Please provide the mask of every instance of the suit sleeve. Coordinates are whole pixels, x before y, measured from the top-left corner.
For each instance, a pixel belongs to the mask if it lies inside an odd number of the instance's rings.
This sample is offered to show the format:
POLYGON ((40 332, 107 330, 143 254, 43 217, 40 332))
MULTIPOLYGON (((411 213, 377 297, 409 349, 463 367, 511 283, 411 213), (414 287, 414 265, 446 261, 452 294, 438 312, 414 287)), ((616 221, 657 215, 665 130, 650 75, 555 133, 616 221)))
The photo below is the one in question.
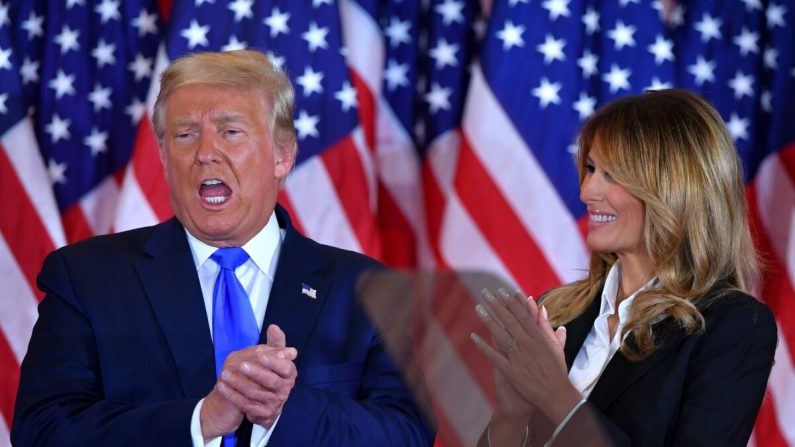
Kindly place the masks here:
POLYGON ((46 293, 39 307, 39 316, 35 325, 27 353, 21 367, 21 374, 11 435, 13 444, 18 446, 39 445, 185 445, 190 446, 190 419, 198 399, 184 399, 133 406, 109 401, 104 398, 101 368, 91 316, 74 295, 68 268, 61 253, 56 251, 46 259, 38 280, 39 288, 46 293))

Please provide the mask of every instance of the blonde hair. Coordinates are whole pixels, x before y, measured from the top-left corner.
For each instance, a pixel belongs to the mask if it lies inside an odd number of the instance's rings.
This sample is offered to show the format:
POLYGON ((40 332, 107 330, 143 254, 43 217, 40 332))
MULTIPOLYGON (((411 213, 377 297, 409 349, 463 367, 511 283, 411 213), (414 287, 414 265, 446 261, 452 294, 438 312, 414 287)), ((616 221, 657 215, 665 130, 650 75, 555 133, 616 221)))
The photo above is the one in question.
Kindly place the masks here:
MULTIPOLYGON (((689 334, 703 331, 704 323, 701 311, 732 289, 747 292, 758 276, 758 261, 750 234, 741 164, 726 126, 717 111, 699 96, 686 90, 674 89, 649 92, 640 96, 622 98, 597 111, 585 124, 579 136, 579 151, 577 161, 581 184, 585 174, 588 155, 595 141, 599 142, 603 169, 618 183, 643 203, 645 212, 643 248, 654 264, 659 286, 639 293, 634 300, 622 333, 622 351, 629 359, 637 361, 649 355, 657 348, 659 324, 666 319, 665 328, 682 328, 689 334)), ((554 325, 565 324, 581 314, 601 293, 607 273, 617 259, 613 253, 592 253, 588 278, 550 291, 543 299, 554 325)))
POLYGON ((159 94, 155 103, 152 118, 154 130, 158 140, 162 141, 165 132, 164 111, 165 103, 170 93, 180 87, 196 84, 205 84, 225 86, 243 89, 255 89, 263 92, 272 105, 271 128, 274 139, 280 148, 294 148, 296 139, 292 116, 294 97, 293 88, 286 74, 263 53, 253 50, 238 50, 225 52, 204 52, 185 55, 175 60, 162 74, 159 94))

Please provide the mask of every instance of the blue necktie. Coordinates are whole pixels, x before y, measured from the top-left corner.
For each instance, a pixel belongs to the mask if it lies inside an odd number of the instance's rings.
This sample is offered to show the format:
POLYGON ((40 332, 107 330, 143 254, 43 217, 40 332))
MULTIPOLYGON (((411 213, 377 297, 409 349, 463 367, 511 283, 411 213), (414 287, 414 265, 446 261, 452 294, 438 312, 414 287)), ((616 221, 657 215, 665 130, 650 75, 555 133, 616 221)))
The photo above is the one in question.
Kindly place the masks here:
MULTIPOLYGON (((259 331, 249 299, 245 290, 235 275, 234 270, 245 262, 250 257, 241 247, 219 248, 211 257, 221 268, 215 282, 213 296, 213 340, 215 352, 216 370, 217 377, 220 375, 224 362, 229 354, 234 351, 243 349, 258 343, 259 331)), ((235 439, 234 432, 224 436, 224 447, 235 447, 235 439)))

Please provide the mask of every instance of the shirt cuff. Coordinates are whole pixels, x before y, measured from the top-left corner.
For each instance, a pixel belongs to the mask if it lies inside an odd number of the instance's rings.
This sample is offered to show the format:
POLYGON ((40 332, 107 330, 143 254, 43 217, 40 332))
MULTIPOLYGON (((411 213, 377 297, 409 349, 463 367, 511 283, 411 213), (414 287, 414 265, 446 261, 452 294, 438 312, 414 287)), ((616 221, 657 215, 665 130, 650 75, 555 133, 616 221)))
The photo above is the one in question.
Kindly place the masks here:
POLYGON ((251 447, 263 447, 267 445, 270 438, 281 416, 281 412, 269 429, 267 429, 257 424, 253 424, 251 439, 251 447))
POLYGON ((204 399, 201 399, 196 406, 193 412, 191 420, 191 425, 190 427, 192 443, 193 447, 220 447, 222 439, 220 436, 212 439, 209 442, 205 443, 201 427, 200 414, 204 399))

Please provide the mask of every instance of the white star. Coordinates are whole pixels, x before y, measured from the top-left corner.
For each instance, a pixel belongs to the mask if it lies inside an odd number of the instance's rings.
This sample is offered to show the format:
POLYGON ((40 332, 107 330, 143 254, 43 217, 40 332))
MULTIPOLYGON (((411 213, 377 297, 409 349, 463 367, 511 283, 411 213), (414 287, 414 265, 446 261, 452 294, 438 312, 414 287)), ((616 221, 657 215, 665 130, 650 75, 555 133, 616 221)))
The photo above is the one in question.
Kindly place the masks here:
POLYGON ((61 139, 68 140, 70 137, 69 127, 71 123, 69 119, 61 119, 56 113, 52 119, 50 123, 45 126, 45 132, 50 134, 53 145, 61 139))
POLYGON ((721 40, 722 36, 720 29, 722 22, 722 19, 713 17, 706 13, 705 12, 700 22, 695 23, 694 28, 701 34, 701 41, 705 43, 712 39, 721 40))
POLYGON ((268 51, 270 52, 267 52, 268 57, 274 66, 278 67, 279 69, 283 69, 285 61, 285 58, 280 56, 275 53, 268 51))
POLYGON ((677 3, 671 9, 669 13, 668 20, 669 25, 675 28, 684 24, 684 20, 685 8, 681 4, 677 3))
POLYGON ((453 23, 464 23, 464 18, 462 12, 464 6, 463 2, 452 0, 446 0, 441 4, 436 6, 434 10, 442 16, 444 25, 449 25, 453 23))
POLYGON ((768 112, 772 112, 772 92, 769 90, 764 90, 760 96, 760 102, 762 107, 764 111, 768 112))
POLYGON ((94 89, 89 95, 89 100, 93 105, 94 113, 98 112, 104 108, 111 109, 111 103, 110 99, 111 89, 110 87, 104 88, 97 82, 94 89))
POLYGON ((777 60, 778 56, 778 50, 772 47, 766 49, 763 54, 764 65, 770 69, 774 70, 778 68, 778 64, 777 60))
POLYGON ((688 66, 688 72, 694 75, 696 85, 701 86, 706 81, 712 82, 715 80, 714 71, 716 64, 714 61, 706 61, 703 56, 698 56, 698 60, 695 64, 688 66))
POLYGON ((430 91, 424 95, 424 99, 430 105, 430 112, 434 114, 441 110, 448 110, 452 107, 449 101, 452 90, 448 87, 442 87, 436 82, 434 82, 431 87, 430 91))
POLYGON ((619 3, 621 7, 626 7, 628 4, 633 3, 639 4, 639 0, 620 0, 619 3))
POLYGON ((784 19, 784 15, 786 14, 787 10, 783 5, 777 5, 773 3, 770 3, 767 8, 765 14, 766 15, 767 25, 769 29, 773 29, 777 26, 785 27, 786 23, 784 19))
POLYGON ((732 113, 730 120, 726 124, 730 134, 735 142, 741 139, 747 140, 749 136, 748 133, 748 128, 750 124, 749 120, 745 118, 740 118, 736 113, 732 113))
POLYGON ((733 42, 738 45, 741 55, 744 56, 750 52, 755 53, 759 52, 757 41, 758 42, 759 37, 757 33, 752 32, 745 27, 743 27, 741 34, 733 38, 733 42))
POLYGON ((620 50, 625 46, 635 47, 634 33, 636 32, 636 27, 632 25, 626 26, 620 19, 613 30, 608 31, 608 37, 614 40, 614 46, 616 50, 620 50))
POLYGON ((100 16, 101 23, 106 23, 110 20, 116 20, 120 19, 119 6, 118 0, 103 0, 100 4, 95 7, 95 12, 97 12, 100 16))
POLYGON ((134 75, 136 81, 139 81, 148 77, 152 75, 152 59, 144 57, 141 53, 137 53, 134 60, 128 64, 128 68, 134 75))
POLYGON ((0 2, 0 28, 1 28, 5 25, 11 24, 10 23, 8 13, 9 6, 5 4, 0 2))
POLYGON ((655 57, 655 62, 658 66, 667 60, 673 62, 674 58, 673 51, 673 45, 672 41, 666 39, 662 36, 658 34, 654 43, 648 46, 648 51, 652 53, 655 57))
POLYGON ((235 22, 238 22, 244 18, 252 18, 253 14, 252 10, 253 0, 234 0, 228 5, 228 9, 234 12, 235 16, 235 22))
POLYGON ((107 152, 107 146, 106 141, 108 137, 108 132, 100 132, 96 127, 92 127, 92 133, 84 138, 84 144, 88 146, 91 150, 91 155, 95 157, 100 153, 107 152))
POLYGON ((66 161, 62 163, 58 163, 51 157, 48 162, 48 172, 51 184, 54 185, 57 183, 60 184, 66 184, 67 180, 65 174, 67 167, 66 161))
POLYGON ((598 56, 597 56, 590 52, 590 50, 584 50, 582 57, 578 59, 577 64, 582 69, 584 78, 589 78, 594 75, 597 74, 598 70, 597 63, 598 65, 598 56))
POLYGON ((738 70, 735 77, 729 80, 728 84, 734 91, 734 98, 738 100, 747 95, 752 98, 753 94, 754 75, 746 75, 738 70))
POLYGON ((543 77, 540 85, 532 90, 533 95, 539 98, 541 108, 544 109, 551 103, 560 104, 561 100, 559 94, 562 84, 560 83, 550 83, 546 77, 543 77))
POLYGON ((520 25, 516 26, 509 19, 502 30, 497 33, 497 37, 503 41, 503 49, 507 51, 513 46, 522 47, 524 46, 524 40, 522 36, 525 30, 525 25, 520 25))
POLYGON ((651 91, 668 89, 673 88, 672 84, 668 82, 662 82, 657 76, 653 77, 651 85, 645 88, 645 91, 651 91))
POLYGON ((23 85, 24 85, 30 82, 38 82, 39 78, 38 74, 39 62, 31 60, 26 56, 20 69, 20 74, 22 75, 23 85))
POLYGON ((109 44, 104 41, 104 39, 100 39, 96 47, 92 51, 91 55, 97 59, 97 63, 99 68, 103 67, 105 64, 114 65, 115 63, 115 58, 114 54, 115 48, 115 44, 109 44))
POLYGON ((313 7, 316 8, 324 4, 327 4, 332 5, 332 0, 313 0, 313 7))
POLYGON ((12 53, 12 48, 4 49, 0 46, 0 69, 6 69, 11 70, 12 66, 10 60, 12 53))
POLYGON ((330 30, 327 27, 319 28, 315 22, 311 22, 309 30, 303 33, 301 36, 305 41, 307 41, 310 52, 314 52, 318 48, 327 48, 326 36, 330 30))
POLYGON ((555 60, 565 61, 565 56, 563 49, 567 42, 563 39, 557 40, 549 34, 547 34, 544 43, 536 46, 537 50, 544 55, 544 60, 545 64, 549 64, 555 60))
POLYGON ((384 72, 384 78, 387 83, 387 89, 391 91, 400 86, 408 86, 408 81, 407 75, 408 71, 408 65, 404 63, 398 64, 394 59, 390 59, 384 72))
POLYGON ((515 6, 520 3, 526 4, 530 4, 529 3, 530 0, 509 0, 509 4, 511 7, 515 6))
POLYGON ((303 93, 304 97, 308 97, 313 93, 323 93, 323 88, 321 82, 324 76, 323 72, 315 72, 311 67, 307 66, 303 74, 296 79, 296 82, 303 87, 303 93))
POLYGON ((36 16, 35 11, 31 10, 28 19, 24 21, 21 26, 28 34, 28 39, 31 40, 35 37, 43 36, 43 26, 44 16, 36 16))
POLYGON ((588 96, 586 92, 581 92, 578 100, 573 103, 573 108, 578 112, 580 120, 583 120, 589 117, 594 112, 596 103, 597 102, 595 98, 588 96))
POLYGON ((221 51, 232 51, 237 50, 246 49, 248 46, 247 42, 243 41, 239 41, 235 35, 231 36, 229 41, 226 45, 221 48, 221 51))
POLYGON ((631 74, 630 68, 622 69, 615 64, 611 64, 611 69, 609 73, 603 74, 602 79, 609 84, 610 92, 615 93, 619 90, 624 89, 629 90, 631 86, 628 80, 631 74))
POLYGON ((589 7, 585 14, 582 18, 582 21, 586 28, 586 33, 590 35, 600 30, 599 22, 600 16, 598 12, 591 7, 589 7))
POLYGON ((547 0, 542 3, 543 8, 548 10, 551 20, 555 20, 561 16, 570 17, 570 11, 568 7, 570 0, 547 0))
POLYGON ((198 7, 202 6, 203 3, 213 4, 216 2, 213 0, 195 0, 195 6, 198 7))
POLYGON ((745 4, 746 8, 749 12, 755 10, 760 10, 762 9, 762 5, 760 1, 761 0, 740 0, 745 4))
POLYGON ((188 29, 183 29, 180 33, 180 35, 188 40, 188 48, 192 49, 198 45, 206 46, 210 43, 207 38, 207 34, 210 30, 210 26, 200 26, 197 21, 193 18, 188 29))
POLYGON ((7 98, 8 100, 8 94, 6 93, 2 93, 4 94, 0 94, 0 114, 6 114, 8 111, 6 104, 7 98))
POLYGON ((450 44, 443 38, 440 39, 436 46, 430 50, 430 55, 435 61, 435 65, 437 69, 441 69, 448 65, 455 67, 458 63, 456 57, 456 53, 459 48, 457 44, 450 44))
POLYGON ((270 28, 270 38, 277 37, 279 33, 289 34, 289 28, 287 23, 291 14, 287 13, 282 13, 278 7, 275 7, 272 11, 270 16, 263 20, 264 24, 270 28))
POLYGON ((298 134, 298 138, 302 140, 309 136, 316 137, 319 135, 317 128, 317 124, 319 123, 319 117, 315 115, 309 115, 306 111, 302 110, 299 113, 299 118, 294 121, 295 128, 298 134))
POLYGON ((133 98, 132 102, 125 108, 125 113, 131 117, 131 122, 133 126, 137 126, 139 123, 145 111, 145 104, 137 98, 133 98))
POLYGON ((139 37, 144 37, 147 33, 156 34, 157 32, 157 14, 153 13, 149 15, 146 10, 142 9, 137 17, 131 21, 131 26, 138 28, 139 37))
POLYGON ((400 21, 398 17, 391 17, 389 25, 384 29, 384 33, 388 38, 390 46, 394 48, 398 47, 402 43, 410 43, 410 37, 409 32, 411 25, 409 21, 400 21))
POLYGON ((60 50, 61 54, 64 54, 70 50, 79 50, 80 47, 77 40, 79 36, 80 32, 79 30, 72 30, 66 25, 64 25, 61 32, 55 36, 54 41, 60 46, 60 50))
POLYGON ((334 94, 334 97, 341 102, 341 104, 343 111, 347 111, 352 108, 356 108, 358 105, 356 94, 356 91, 351 85, 348 81, 345 81, 341 89, 334 94))
POLYGON ((73 6, 78 5, 82 6, 85 5, 85 0, 67 0, 67 9, 71 9, 73 6))
POLYGON ((75 90, 73 84, 75 77, 74 75, 66 75, 63 71, 59 69, 56 77, 51 80, 48 84, 48 86, 56 91, 56 99, 60 99, 64 95, 75 95, 75 90))

